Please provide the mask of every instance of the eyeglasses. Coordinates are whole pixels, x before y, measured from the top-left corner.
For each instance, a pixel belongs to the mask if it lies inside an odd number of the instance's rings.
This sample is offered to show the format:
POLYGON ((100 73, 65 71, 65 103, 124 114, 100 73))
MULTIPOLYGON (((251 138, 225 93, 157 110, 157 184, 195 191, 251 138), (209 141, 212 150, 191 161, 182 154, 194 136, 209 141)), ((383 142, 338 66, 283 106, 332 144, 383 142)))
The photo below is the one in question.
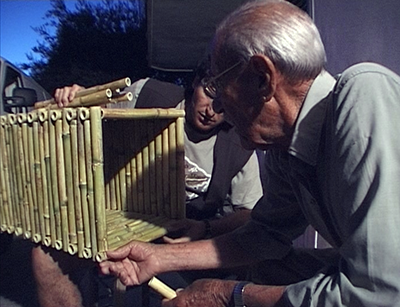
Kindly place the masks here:
POLYGON ((204 90, 205 94, 211 98, 211 99, 215 99, 219 97, 221 90, 222 86, 221 82, 218 82, 218 78, 219 79, 226 74, 242 63, 243 62, 238 62, 233 65, 217 75, 213 77, 206 77, 201 80, 201 84, 204 90))

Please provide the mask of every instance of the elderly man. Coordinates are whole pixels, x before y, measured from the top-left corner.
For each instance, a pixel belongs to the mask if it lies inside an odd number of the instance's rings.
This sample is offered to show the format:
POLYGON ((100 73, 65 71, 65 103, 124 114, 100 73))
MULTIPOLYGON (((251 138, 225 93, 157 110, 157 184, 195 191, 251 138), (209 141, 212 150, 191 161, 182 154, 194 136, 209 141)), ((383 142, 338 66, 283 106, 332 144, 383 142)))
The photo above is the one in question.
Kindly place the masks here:
POLYGON ((398 186, 400 181, 400 123, 396 119, 400 114, 400 77, 379 65, 369 63, 356 65, 346 70, 336 80, 324 70, 325 52, 316 27, 308 16, 285 1, 274 0, 250 3, 238 9, 225 19, 216 31, 213 48, 213 78, 203 81, 204 88, 235 125, 244 145, 267 150, 267 193, 253 210, 251 222, 232 233, 212 239, 176 245, 160 246, 135 242, 108 254, 110 260, 100 264, 103 272, 115 274, 126 284, 138 284, 161 272, 177 270, 229 267, 276 259, 284 260, 292 253, 291 242, 310 224, 332 245, 339 255, 339 261, 322 269, 309 278, 283 286, 258 285, 235 281, 203 280, 197 281, 177 295, 175 299, 164 302, 163 306, 306 306, 397 306, 400 300, 400 280, 398 276, 400 264, 400 240, 398 234, 400 219, 400 198, 398 186))

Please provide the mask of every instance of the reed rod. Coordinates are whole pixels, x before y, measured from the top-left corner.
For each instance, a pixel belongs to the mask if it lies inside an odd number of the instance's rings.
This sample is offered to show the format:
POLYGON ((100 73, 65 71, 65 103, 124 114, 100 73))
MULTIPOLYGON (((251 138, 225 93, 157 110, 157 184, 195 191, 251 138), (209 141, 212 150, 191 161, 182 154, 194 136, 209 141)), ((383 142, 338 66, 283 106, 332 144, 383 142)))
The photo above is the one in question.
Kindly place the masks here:
POLYGON ((50 161, 50 168, 51 172, 50 176, 51 180, 51 187, 53 206, 53 211, 55 222, 56 243, 54 243, 57 247, 57 242, 62 242, 62 227, 61 214, 59 193, 58 186, 58 180, 57 147, 55 122, 61 118, 61 113, 57 112, 51 112, 51 116, 49 116, 49 139, 50 161), (60 116, 58 119, 57 116, 60 116))
POLYGON ((60 207, 61 224, 62 242, 62 247, 64 252, 68 252, 69 240, 69 224, 68 204, 66 187, 65 178, 66 174, 65 169, 64 155, 63 140, 63 122, 62 115, 61 111, 56 110, 51 113, 52 121, 56 116, 55 125, 56 142, 57 160, 57 175, 59 201, 60 207))
POLYGON ((93 257, 96 257, 98 250, 97 244, 96 221, 95 207, 94 190, 93 176, 92 165, 92 155, 91 126, 90 113, 88 109, 82 109, 80 116, 81 119, 84 120, 84 126, 85 148, 86 165, 87 183, 87 197, 89 209, 90 224, 91 244, 92 253, 93 257))
POLYGON ((46 166, 46 159, 49 164, 49 156, 46 157, 45 151, 46 151, 45 147, 48 147, 48 122, 46 121, 39 126, 39 155, 41 171, 43 200, 43 217, 45 225, 45 235, 46 237, 51 235, 50 220, 49 196, 48 183, 47 168, 49 168, 49 165, 46 166))
POLYGON ((186 197, 185 186, 185 167, 184 165, 185 161, 184 138, 184 118, 179 116, 176 120, 176 148, 177 170, 177 198, 176 202, 177 212, 177 218, 182 219, 186 217, 186 205, 185 201, 186 197))
POLYGON ((37 207, 39 220, 40 232, 41 239, 44 239, 46 236, 46 231, 44 217, 44 202, 43 189, 43 185, 40 156, 40 147, 39 138, 40 140, 39 124, 37 120, 32 123, 33 127, 33 134, 34 156, 34 170, 36 186, 37 198, 37 207))
POLYGON ((77 235, 77 239, 78 257, 83 258, 84 244, 84 232, 83 217, 81 200, 80 189, 79 166, 78 141, 78 133, 77 122, 76 117, 70 121, 71 148, 72 167, 73 185, 73 190, 75 210, 76 227, 77 235))
POLYGON ((65 179, 64 177, 66 188, 66 200, 68 216, 69 234, 69 242, 72 244, 76 244, 77 242, 76 223, 75 218, 74 193, 73 187, 72 164, 71 141, 70 124, 68 120, 68 109, 63 109, 62 118, 62 137, 64 153, 64 159, 65 179))
POLYGON ((102 116, 106 119, 131 119, 129 120, 138 119, 153 119, 157 118, 168 119, 174 119, 180 116, 184 116, 184 110, 172 109, 161 109, 157 108, 145 109, 108 109, 106 108, 102 110, 102 116))
POLYGON ((94 199, 96 206, 95 215, 96 213, 96 228, 97 234, 98 250, 102 252, 107 250, 106 223, 105 220, 105 200, 104 181, 103 158, 102 128, 101 110, 100 107, 90 107, 91 128, 92 148, 92 161, 94 192, 94 199))
MULTIPOLYGON (((82 213, 83 219, 85 248, 91 248, 90 226, 89 210, 87 196, 87 185, 86 166, 85 147, 84 130, 83 121, 81 118, 80 114, 82 111, 82 107, 78 111, 79 116, 77 121, 78 143, 78 153, 79 175, 79 181, 80 199, 82 206, 82 213)), ((84 258, 88 254, 84 251, 84 258)))
POLYGON ((157 292, 165 298, 170 300, 176 297, 177 296, 175 291, 164 283, 155 277, 152 277, 148 283, 148 284, 151 288, 157 292))
POLYGON ((170 175, 169 173, 170 178, 169 182, 170 190, 170 197, 171 195, 170 206, 171 218, 176 219, 178 215, 176 210, 177 194, 177 176, 176 143, 176 122, 172 122, 169 127, 169 152, 170 150, 169 157, 169 167, 170 175))
MULTIPOLYGON (((97 85, 86 89, 84 89, 76 93, 77 98, 89 95, 100 91, 110 89, 108 90, 114 91, 118 89, 127 87, 131 84, 131 80, 128 78, 124 78, 112 82, 101 85, 97 85)), ((52 104, 56 104, 54 99, 50 99, 50 100, 43 101, 35 103, 35 109, 37 109, 47 107, 52 104)))

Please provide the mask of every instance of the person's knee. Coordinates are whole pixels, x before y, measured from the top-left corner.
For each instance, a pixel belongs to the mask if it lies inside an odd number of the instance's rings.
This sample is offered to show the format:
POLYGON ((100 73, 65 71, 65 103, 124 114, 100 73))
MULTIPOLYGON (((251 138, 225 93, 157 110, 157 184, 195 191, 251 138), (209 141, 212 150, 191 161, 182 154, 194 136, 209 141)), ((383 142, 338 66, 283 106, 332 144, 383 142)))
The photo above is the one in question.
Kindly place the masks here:
POLYGON ((33 269, 36 275, 46 275, 50 277, 52 275, 74 275, 74 273, 91 268, 94 264, 93 261, 78 258, 65 253, 65 252, 41 246, 38 246, 32 249, 32 259, 33 269))

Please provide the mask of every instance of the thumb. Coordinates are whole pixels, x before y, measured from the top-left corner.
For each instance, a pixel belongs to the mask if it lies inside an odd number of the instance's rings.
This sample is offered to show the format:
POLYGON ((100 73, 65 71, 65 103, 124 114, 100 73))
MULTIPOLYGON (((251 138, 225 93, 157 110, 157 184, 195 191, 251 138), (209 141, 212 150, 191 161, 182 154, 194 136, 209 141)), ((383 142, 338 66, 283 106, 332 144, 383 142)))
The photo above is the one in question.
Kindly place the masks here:
POLYGON ((116 249, 116 250, 107 251, 106 254, 109 260, 110 259, 118 260, 122 259, 127 258, 130 253, 131 249, 131 244, 129 243, 125 245, 116 249))

